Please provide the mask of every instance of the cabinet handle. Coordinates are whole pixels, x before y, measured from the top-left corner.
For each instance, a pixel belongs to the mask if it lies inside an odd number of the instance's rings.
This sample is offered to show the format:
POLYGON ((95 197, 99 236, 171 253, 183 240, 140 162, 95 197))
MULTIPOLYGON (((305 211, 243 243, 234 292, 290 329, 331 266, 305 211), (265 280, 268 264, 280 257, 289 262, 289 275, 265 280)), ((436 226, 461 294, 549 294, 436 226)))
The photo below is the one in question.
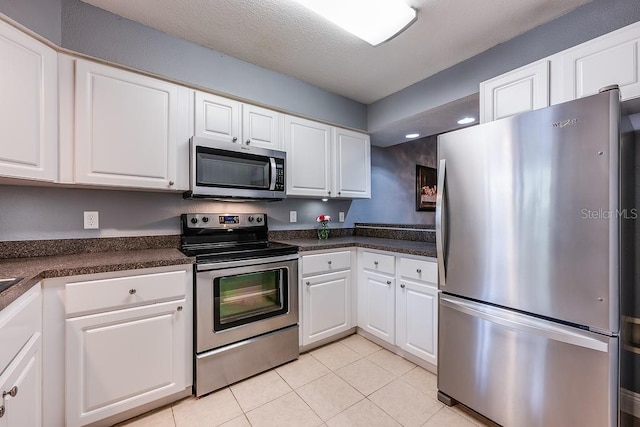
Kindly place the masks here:
POLYGON ((422 270, 419 268, 415 271, 419 274, 421 274, 422 270))
POLYGON ((236 142, 238 138, 237 137, 233 137, 232 140, 232 142, 236 142))
POLYGON ((133 295, 137 293, 135 292, 137 292, 135 288, 133 288, 129 290, 129 294, 133 295))
POLYGON ((339 197, 341 195, 341 191, 339 191, 338 193, 339 197))
POLYGON ((405 284, 401 284, 400 287, 404 289, 405 288, 405 284))
POLYGON ((328 191, 328 195, 331 195, 331 191, 328 191))
POLYGON ((391 285, 391 281, 389 280, 385 283, 387 283, 387 285, 391 285))
POLYGON ((246 141, 246 145, 249 145, 251 141, 252 140, 248 139, 246 141))
POLYGON ((1 419, 4 415, 6 411, 5 408, 4 404, 3 406, 0 406, 0 417, 1 419))
POLYGON ((378 261, 374 261, 374 265, 377 266, 378 266, 378 261))
POLYGON ((176 183, 174 181, 169 181, 169 186, 172 186, 176 183))
POLYGON ((332 263, 331 259, 330 261, 329 259, 328 264, 331 265, 332 263))
POLYGON ((307 286, 310 286, 311 284, 310 280, 309 282, 308 280, 306 283, 307 286))
POLYGON ((2 396, 4 398, 8 395, 12 397, 15 397, 18 393, 18 388, 17 386, 13 386, 7 393, 7 391, 3 391, 2 396))
POLYGON ((177 311, 182 311, 183 309, 183 307, 182 306, 178 306, 177 309, 177 311))

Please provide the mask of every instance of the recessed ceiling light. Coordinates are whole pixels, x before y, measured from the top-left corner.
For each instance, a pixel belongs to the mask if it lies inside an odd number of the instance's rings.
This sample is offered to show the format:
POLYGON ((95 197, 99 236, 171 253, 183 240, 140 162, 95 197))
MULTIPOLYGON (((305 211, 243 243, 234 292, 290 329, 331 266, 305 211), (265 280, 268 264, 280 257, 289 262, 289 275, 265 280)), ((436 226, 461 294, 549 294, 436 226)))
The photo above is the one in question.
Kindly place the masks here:
POLYGON ((411 134, 406 134, 405 137, 408 138, 416 138, 420 136, 420 134, 418 133, 409 133, 411 134))
POLYGON ((471 123, 475 122, 476 119, 472 117, 465 117, 457 121, 457 123, 462 125, 471 123))
POLYGON ((416 20, 416 10, 411 7, 401 0, 379 0, 375 1, 367 0, 295 0, 299 3, 330 21, 374 46, 390 39, 405 29, 416 20))

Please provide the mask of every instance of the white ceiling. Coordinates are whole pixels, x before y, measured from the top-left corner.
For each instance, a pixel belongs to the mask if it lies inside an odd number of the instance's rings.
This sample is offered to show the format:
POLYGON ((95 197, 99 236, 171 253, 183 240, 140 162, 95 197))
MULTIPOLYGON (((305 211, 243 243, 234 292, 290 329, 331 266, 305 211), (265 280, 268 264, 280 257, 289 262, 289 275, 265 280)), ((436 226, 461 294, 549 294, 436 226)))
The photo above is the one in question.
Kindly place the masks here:
POLYGON ((418 20, 403 33, 390 41, 374 47, 315 15, 292 0, 81 0, 87 3, 132 20, 240 59, 287 75, 366 104, 374 102, 572 10, 591 0, 403 0, 417 9, 418 20))

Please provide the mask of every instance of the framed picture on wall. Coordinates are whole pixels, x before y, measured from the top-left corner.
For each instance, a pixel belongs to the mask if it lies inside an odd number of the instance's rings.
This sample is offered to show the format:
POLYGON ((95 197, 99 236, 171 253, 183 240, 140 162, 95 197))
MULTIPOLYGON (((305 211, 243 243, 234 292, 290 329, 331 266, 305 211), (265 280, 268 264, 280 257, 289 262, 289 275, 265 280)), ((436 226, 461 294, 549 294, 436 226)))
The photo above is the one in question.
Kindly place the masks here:
POLYGON ((437 191, 437 169, 420 165, 416 165, 416 211, 435 211, 437 191))

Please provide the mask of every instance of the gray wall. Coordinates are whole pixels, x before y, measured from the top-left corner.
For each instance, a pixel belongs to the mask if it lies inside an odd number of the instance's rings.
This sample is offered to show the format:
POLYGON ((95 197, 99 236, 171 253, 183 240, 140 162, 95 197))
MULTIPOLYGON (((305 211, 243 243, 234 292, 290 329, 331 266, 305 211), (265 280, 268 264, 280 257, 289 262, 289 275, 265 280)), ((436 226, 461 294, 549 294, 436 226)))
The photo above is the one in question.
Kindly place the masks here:
POLYGON ((640 0, 594 0, 587 4, 546 24, 537 27, 517 37, 391 95, 368 106, 368 131, 373 132, 397 121, 478 92, 480 82, 540 59, 640 20, 640 0))
POLYGON ((313 118, 359 129, 366 130, 366 106, 362 104, 276 72, 271 71, 203 47, 134 22, 77 0, 62 0, 62 46, 69 49, 210 89, 313 118))
POLYGON ((343 211, 349 218, 350 201, 329 201, 292 199, 276 202, 263 202, 229 203, 198 200, 184 200, 180 194, 108 190, 91 190, 81 189, 0 185, 0 241, 96 237, 180 234, 179 217, 180 213, 203 212, 236 212, 241 213, 266 212, 269 216, 269 229, 307 229, 316 227, 315 218, 321 214, 328 214, 336 219, 329 227, 338 228, 354 225, 350 223, 338 223, 338 212, 343 211), (100 230, 83 230, 83 211, 98 211, 100 230), (289 223, 289 210, 297 210, 298 223, 289 223))
POLYGON ((0 0, 0 13, 4 14, 28 28, 46 38, 56 44, 61 45, 61 0, 0 0))
POLYGON ((437 161, 437 137, 428 137, 386 148, 372 147, 372 199, 353 200, 347 219, 348 223, 361 222, 371 222, 405 224, 434 224, 434 212, 415 211, 416 165, 436 167, 437 161))

